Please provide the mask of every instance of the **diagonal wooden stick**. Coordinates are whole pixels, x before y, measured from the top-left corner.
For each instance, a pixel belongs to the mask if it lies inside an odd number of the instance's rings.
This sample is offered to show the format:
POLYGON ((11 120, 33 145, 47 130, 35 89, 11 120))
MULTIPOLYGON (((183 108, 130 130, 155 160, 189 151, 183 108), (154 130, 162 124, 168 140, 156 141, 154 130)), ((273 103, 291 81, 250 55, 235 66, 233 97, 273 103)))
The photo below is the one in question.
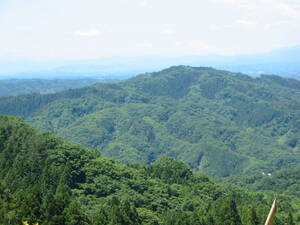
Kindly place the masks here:
POLYGON ((273 203, 270 211, 266 221, 265 224, 266 225, 272 225, 274 221, 277 207, 276 202, 276 198, 273 203))

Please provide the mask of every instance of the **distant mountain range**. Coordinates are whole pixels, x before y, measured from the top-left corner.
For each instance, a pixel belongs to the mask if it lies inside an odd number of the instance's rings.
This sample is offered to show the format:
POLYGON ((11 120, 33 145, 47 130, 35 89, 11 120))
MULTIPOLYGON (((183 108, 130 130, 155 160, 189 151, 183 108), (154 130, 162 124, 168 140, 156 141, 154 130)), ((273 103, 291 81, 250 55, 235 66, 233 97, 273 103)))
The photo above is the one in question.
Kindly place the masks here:
POLYGON ((56 93, 57 92, 74 88, 79 88, 91 85, 101 81, 97 79, 78 79, 74 80, 70 79, 52 79, 48 80, 44 79, 10 79, 8 80, 0 80, 0 97, 11 96, 15 96, 23 94, 35 93, 46 94, 56 93))
POLYGON ((261 74, 275 74, 287 77, 300 78, 300 46, 293 46, 295 47, 284 48, 258 54, 250 54, 231 56, 212 55, 200 56, 152 56, 130 57, 111 57, 100 59, 86 60, 42 61, 0 61, 0 79, 15 78, 82 78, 103 78, 108 77, 120 79, 125 79, 141 73, 161 70, 161 69, 175 65, 204 66, 211 66, 218 69, 224 69, 236 72, 240 72, 254 76, 258 76, 261 74))

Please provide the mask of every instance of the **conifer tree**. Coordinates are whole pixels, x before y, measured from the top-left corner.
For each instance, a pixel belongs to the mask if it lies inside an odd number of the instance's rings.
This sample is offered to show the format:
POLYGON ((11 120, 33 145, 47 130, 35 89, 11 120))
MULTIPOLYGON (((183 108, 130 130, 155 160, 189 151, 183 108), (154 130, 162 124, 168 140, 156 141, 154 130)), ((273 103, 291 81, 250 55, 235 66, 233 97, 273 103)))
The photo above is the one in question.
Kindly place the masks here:
POLYGON ((230 198, 222 199, 218 200, 214 208, 215 220, 215 224, 232 225, 242 225, 241 220, 241 219, 237 210, 236 203, 233 198, 229 197, 230 198))

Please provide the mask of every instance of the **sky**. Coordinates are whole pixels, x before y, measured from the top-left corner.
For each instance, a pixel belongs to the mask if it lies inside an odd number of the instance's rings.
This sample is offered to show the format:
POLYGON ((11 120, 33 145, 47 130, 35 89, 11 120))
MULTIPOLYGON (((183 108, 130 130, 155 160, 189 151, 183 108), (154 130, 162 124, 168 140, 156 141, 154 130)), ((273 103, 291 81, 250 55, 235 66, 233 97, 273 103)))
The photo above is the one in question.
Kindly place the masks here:
POLYGON ((17 59, 34 60, 89 59, 116 56, 136 56, 153 55, 168 56, 217 54, 228 55, 255 53, 267 51, 278 48, 291 46, 300 44, 300 0, 145 0, 25 0, 0 0, 0 59, 13 60, 17 59))

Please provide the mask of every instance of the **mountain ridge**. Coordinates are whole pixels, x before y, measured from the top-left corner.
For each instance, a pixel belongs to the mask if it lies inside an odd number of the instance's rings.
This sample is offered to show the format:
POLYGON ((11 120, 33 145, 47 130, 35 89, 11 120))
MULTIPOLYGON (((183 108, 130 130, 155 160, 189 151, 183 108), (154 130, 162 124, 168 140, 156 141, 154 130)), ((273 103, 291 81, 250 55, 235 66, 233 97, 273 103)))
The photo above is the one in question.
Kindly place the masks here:
POLYGON ((252 78, 243 74, 217 70, 207 67, 200 67, 178 66, 169 68, 160 72, 144 74, 119 83, 109 84, 96 84, 90 87, 62 92, 51 95, 27 95, 0 99, 0 113, 20 116, 39 129, 51 131, 74 142, 99 149, 103 154, 125 163, 139 162, 146 164, 153 162, 159 155, 164 154, 184 161, 192 168, 206 173, 213 176, 224 176, 259 173, 267 170, 274 171, 295 166, 300 162, 299 144, 297 140, 300 110, 299 92, 300 82, 275 76, 263 76, 259 78, 252 78))

